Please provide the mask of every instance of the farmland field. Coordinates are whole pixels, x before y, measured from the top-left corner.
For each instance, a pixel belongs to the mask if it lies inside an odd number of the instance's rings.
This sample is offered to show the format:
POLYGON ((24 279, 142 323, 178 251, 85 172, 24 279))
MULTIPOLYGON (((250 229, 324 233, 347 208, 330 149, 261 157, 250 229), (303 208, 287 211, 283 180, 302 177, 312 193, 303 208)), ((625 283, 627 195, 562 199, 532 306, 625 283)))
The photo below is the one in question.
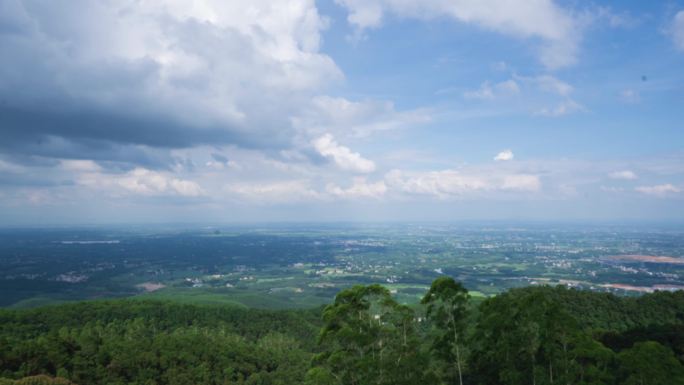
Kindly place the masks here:
POLYGON ((570 225, 425 225, 300 225, 242 226, 181 226, 122 228, 113 227, 29 229, 5 229, 0 232, 0 306, 29 307, 75 300, 126 297, 169 299, 186 302, 270 308, 314 307, 329 302, 339 290, 357 284, 382 283, 403 303, 416 302, 437 276, 449 275, 463 282, 473 296, 490 296, 512 287, 547 284, 580 287, 598 291, 610 291, 628 295, 659 290, 674 290, 684 287, 684 231, 677 227, 633 228, 622 226, 575 227, 570 225))

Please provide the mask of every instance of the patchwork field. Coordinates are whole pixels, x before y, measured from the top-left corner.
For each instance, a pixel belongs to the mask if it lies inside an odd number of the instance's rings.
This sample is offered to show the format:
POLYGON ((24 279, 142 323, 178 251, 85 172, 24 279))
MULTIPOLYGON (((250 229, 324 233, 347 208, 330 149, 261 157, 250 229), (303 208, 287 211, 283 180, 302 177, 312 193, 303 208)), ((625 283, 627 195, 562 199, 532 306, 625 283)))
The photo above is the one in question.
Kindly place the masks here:
POLYGON ((358 284, 382 283, 402 303, 415 303, 423 296, 431 280, 446 274, 464 283, 474 297, 491 296, 509 288, 532 285, 562 285, 630 295, 659 290, 678 290, 684 286, 684 231, 676 228, 654 228, 598 227, 589 229, 569 226, 437 225, 325 225, 303 225, 260 227, 176 227, 135 229, 108 228, 0 230, 0 306, 29 307, 75 300, 120 297, 158 298, 190 303, 223 304, 264 308, 293 308, 314 307, 327 303, 342 289, 358 284))

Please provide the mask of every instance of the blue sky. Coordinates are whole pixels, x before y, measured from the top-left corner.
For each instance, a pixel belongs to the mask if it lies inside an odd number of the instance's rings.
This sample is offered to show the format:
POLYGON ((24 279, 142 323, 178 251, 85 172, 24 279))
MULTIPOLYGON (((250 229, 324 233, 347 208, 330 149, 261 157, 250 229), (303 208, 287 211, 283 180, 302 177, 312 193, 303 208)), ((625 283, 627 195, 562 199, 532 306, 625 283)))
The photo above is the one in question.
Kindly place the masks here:
POLYGON ((0 222, 5 225, 69 223, 145 222, 528 220, 571 221, 679 221, 684 211, 684 2, 577 2, 573 1, 343 0, 105 2, 86 0, 63 2, 0 0, 0 137, 0 222))

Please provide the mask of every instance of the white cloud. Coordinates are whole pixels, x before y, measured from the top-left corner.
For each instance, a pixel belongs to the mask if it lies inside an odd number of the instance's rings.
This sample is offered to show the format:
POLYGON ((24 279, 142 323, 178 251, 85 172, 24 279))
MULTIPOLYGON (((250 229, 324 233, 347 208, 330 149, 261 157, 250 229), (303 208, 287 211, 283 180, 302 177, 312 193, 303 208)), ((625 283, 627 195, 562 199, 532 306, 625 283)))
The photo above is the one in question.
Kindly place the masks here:
POLYGON ((520 77, 520 78, 531 82, 537 86, 541 90, 547 92, 554 93, 561 96, 567 96, 573 91, 573 87, 569 84, 553 76, 549 75, 542 75, 528 78, 520 77))
POLYGON ((635 191, 645 194, 650 195, 662 197, 670 194, 679 193, 682 191, 681 189, 672 185, 673 184, 666 184, 657 185, 649 186, 640 186, 635 188, 635 191))
POLYGON ((387 187, 383 181, 379 181, 374 183, 370 183, 366 182, 365 178, 355 178, 352 185, 349 188, 345 189, 331 183, 326 186, 326 190, 331 196, 352 199, 359 198, 381 198, 387 191, 387 187))
POLYGON ((638 177, 633 171, 629 170, 620 170, 622 171, 617 171, 609 173, 608 175, 611 179, 628 180, 633 180, 638 179, 638 177))
MULTIPOLYGON (((16 33, 0 35, 0 49, 3 53, 3 64, 0 70, 0 96, 19 107, 52 100, 63 109, 124 115, 130 120, 142 119, 146 129, 155 129, 149 120, 167 119, 189 130, 201 132, 218 127, 233 134, 233 138, 256 141, 261 138, 291 137, 291 132, 282 132, 293 112, 299 110, 324 87, 344 77, 331 58, 319 51, 322 31, 327 27, 327 20, 319 14, 314 0, 258 0, 136 1, 132 0, 110 1, 85 0, 77 2, 35 4, 28 2, 15 2, 15 7, 3 16, 16 24, 16 33)), ((152 132, 142 138, 164 136, 152 132)))
POLYGON ((677 13, 673 19, 671 27, 671 34, 674 42, 677 48, 684 51, 684 10, 677 13))
POLYGON ((340 169, 354 172, 365 173, 373 172, 375 169, 375 164, 370 160, 363 158, 359 153, 353 152, 347 147, 338 144, 330 134, 326 134, 313 141, 313 146, 319 154, 334 161, 334 162, 340 169))
POLYGON ((620 100, 625 103, 632 104, 638 103, 640 100, 640 96, 638 92, 634 90, 630 89, 626 89, 620 92, 620 100))
POLYGON ((520 93, 520 88, 518 84, 515 80, 510 79, 505 81, 492 85, 487 81, 482 84, 479 89, 472 91, 467 91, 462 95, 467 99, 474 99, 491 100, 500 97, 510 96, 520 93))
POLYGON ((523 76, 514 74, 513 79, 524 85, 525 85, 531 88, 535 88, 542 92, 555 94, 561 96, 568 96, 573 92, 574 88, 572 85, 551 75, 546 74, 535 76, 523 76))
POLYGON ((224 186, 224 191, 246 201, 257 203, 264 203, 268 204, 277 203, 308 202, 312 199, 320 199, 321 195, 311 187, 309 182, 305 180, 288 180, 284 181, 258 182, 243 182, 228 184, 224 186))
POLYGON ((448 170, 424 172, 406 172, 398 170, 393 170, 386 175, 385 180, 389 188, 403 193, 422 195, 431 195, 443 199, 455 197, 474 196, 479 192, 515 191, 520 192, 535 192, 541 190, 541 182, 537 175, 514 173, 499 173, 483 170, 479 171, 473 170, 464 172, 456 170, 448 170))
POLYGON ((501 0, 476 1, 460 0, 449 1, 439 0, 409 1, 401 0, 335 0, 349 11, 348 22, 360 30, 380 27, 386 14, 392 14, 402 18, 416 18, 426 20, 447 17, 460 22, 473 24, 483 28, 515 37, 529 39, 538 39, 542 41, 540 49, 540 59, 548 68, 558 68, 573 64, 576 60, 579 39, 581 34, 579 23, 575 20, 569 11, 559 7, 550 0, 532 0, 520 2, 501 0))
POLYGON ((198 184, 192 181, 175 178, 165 174, 141 168, 137 168, 120 177, 115 177, 116 183, 120 186, 132 192, 145 195, 159 195, 170 194, 191 197, 195 197, 202 194, 202 190, 198 184))
POLYGON ((501 190, 505 190, 526 191, 531 192, 538 191, 541 187, 541 183, 539 177, 535 175, 517 174, 512 175, 507 175, 503 177, 503 181, 500 185, 501 190))
POLYGON ((546 108, 546 107, 539 110, 534 114, 548 117, 558 117, 568 115, 577 112, 581 112, 586 110, 586 108, 580 104, 571 99, 567 99, 554 106, 556 107, 546 108))
POLYGON ((464 98, 469 99, 474 99, 489 100, 494 99, 494 91, 488 82, 486 82, 481 85, 479 89, 471 91, 467 91, 463 93, 464 98))
POLYGON ((203 191, 197 183, 192 181, 174 178, 169 181, 169 189, 173 191, 179 195, 189 197, 193 197, 198 196, 203 194, 203 191))
POLYGON ((643 21, 636 17, 632 16, 628 11, 624 11, 617 13, 609 7, 600 6, 593 9, 591 13, 583 15, 588 22, 593 23, 598 23, 602 25, 606 24, 612 28, 634 28, 643 21))
POLYGON ((176 177, 169 173, 155 171, 139 167, 123 174, 117 174, 105 173, 98 169, 71 169, 78 172, 77 181, 80 185, 98 189, 102 189, 110 193, 117 193, 117 189, 121 189, 126 192, 138 195, 158 196, 165 195, 173 195, 187 197, 196 197, 205 194, 199 184, 193 181, 176 177))
POLYGON ((407 173, 397 170, 393 170, 386 175, 386 180, 389 186, 403 192, 414 194, 432 195, 443 198, 451 196, 460 195, 470 192, 480 190, 485 190, 488 186, 487 181, 482 177, 478 176, 464 175, 454 170, 434 171, 423 173, 407 173))
POLYGON ((60 164, 63 169, 70 171, 80 171, 82 172, 87 171, 92 172, 101 171, 101 167, 98 164, 91 160, 60 160, 60 164))
MULTIPOLYGON (((530 77, 518 76, 513 77, 524 84, 529 85, 544 93, 557 95, 560 99, 554 107, 544 107, 536 110, 533 114, 536 115, 551 117, 558 117, 587 110, 584 106, 572 99, 570 96, 574 90, 573 86, 551 75, 543 75, 530 77)), ((543 101, 549 98, 544 96, 543 101)))
POLYGON ((501 151, 494 158, 495 161, 508 161, 513 160, 514 156, 513 152, 509 149, 501 151))
POLYGON ((291 118, 293 126, 311 135, 319 135, 324 132, 333 132, 337 135, 349 135, 359 137, 367 136, 375 132, 391 130, 425 123, 431 120, 430 110, 422 109, 403 111, 397 111, 391 101, 375 100, 352 101, 340 97, 318 96, 312 99, 310 106, 300 114, 291 118))
POLYGON ((464 98, 494 101, 506 98, 506 104, 500 103, 501 106, 512 111, 516 111, 520 109, 531 111, 533 115, 556 117, 587 110, 582 105, 570 97, 574 90, 572 85, 551 75, 546 74, 535 76, 522 76, 514 73, 510 79, 493 84, 489 81, 484 81, 478 89, 467 91, 463 93, 464 98), (556 103, 552 107, 548 106, 552 103, 556 103))

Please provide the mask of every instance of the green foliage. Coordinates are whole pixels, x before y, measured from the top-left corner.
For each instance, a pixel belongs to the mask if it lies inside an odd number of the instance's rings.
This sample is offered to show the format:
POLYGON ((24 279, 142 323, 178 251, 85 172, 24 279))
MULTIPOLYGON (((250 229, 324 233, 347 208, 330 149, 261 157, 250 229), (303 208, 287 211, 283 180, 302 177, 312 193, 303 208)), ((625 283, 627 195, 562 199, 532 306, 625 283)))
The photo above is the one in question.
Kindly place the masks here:
POLYGON ((596 340, 585 334, 579 334, 573 339, 569 353, 571 362, 569 369, 568 378, 572 383, 591 385, 613 384, 615 380, 612 367, 615 359, 615 353, 596 340))
POLYGON ((328 369, 323 367, 318 366, 312 368, 307 372, 306 377, 304 384, 307 385, 336 385, 340 383, 328 369))
POLYGON ((73 304, 28 311, 7 311, 0 313, 0 375, 14 378, 42 374, 59 375, 79 384, 245 384, 290 384, 303 382, 312 354, 302 346, 312 346, 316 328, 316 312, 261 311, 209 306, 194 306, 160 302, 108 301, 73 304))
POLYGON ((377 284, 367 286, 355 286, 339 293, 333 304, 326 307, 323 313, 324 325, 319 338, 324 350, 316 359, 316 363, 323 367, 310 375, 323 383, 330 380, 330 376, 323 376, 327 372, 341 384, 415 384, 425 381, 428 375, 424 370, 428 357, 420 351, 420 340, 417 335, 415 314, 412 309, 406 306, 400 305, 393 300, 388 290, 377 284))
POLYGON ((552 298, 563 306, 570 314, 575 316, 579 324, 582 328, 600 331, 613 331, 620 332, 631 329, 653 325, 678 324, 684 323, 684 291, 669 292, 661 291, 637 297, 622 297, 607 293, 599 293, 585 290, 569 289, 563 286, 555 287, 531 287, 517 290, 530 291, 542 291, 546 297, 552 298))
POLYGON ((619 359, 621 371, 621 376, 625 385, 684 385, 684 368, 676 358, 671 350, 664 346, 654 341, 638 342, 631 348, 624 351, 619 354, 619 359))
POLYGON ((379 285, 357 286, 339 292, 333 303, 322 309, 281 311, 254 310, 231 306, 188 305, 164 301, 132 300, 101 301, 59 305, 30 310, 0 310, 0 385, 35 384, 163 384, 376 385, 426 384, 535 385, 567 384, 590 385, 684 385, 684 295, 680 293, 653 293, 635 299, 555 287, 531 287, 511 290, 483 301, 472 301, 464 286, 450 278, 442 277, 434 281, 418 307, 400 305, 387 289, 379 285))
POLYGON ((426 315, 432 326, 430 338, 431 342, 430 347, 434 356, 440 365, 439 373, 442 373, 443 380, 448 383, 455 383, 457 378, 459 383, 463 385, 463 367, 464 363, 462 350, 466 328, 465 322, 467 317, 469 295, 467 290, 459 283, 449 277, 440 277, 433 282, 430 288, 423 298, 421 304, 426 305, 426 315))
POLYGON ((480 317, 472 341, 472 365, 475 376, 492 384, 515 384, 542 383, 546 381, 552 383, 561 375, 568 375, 568 353, 571 336, 576 333, 576 328, 573 320, 558 303, 540 291, 528 291, 512 290, 485 302, 480 307, 480 317))
MULTIPOLYGON (((636 298, 621 298, 609 295, 567 289, 562 287, 532 287, 521 289, 514 289, 483 302, 479 308, 479 317, 470 340, 470 376, 477 384, 550 384, 554 383, 613 384, 624 383, 613 374, 622 371, 627 362, 615 359, 615 352, 599 342, 604 339, 617 342, 631 341, 640 337, 659 337, 664 341, 676 344, 682 342, 682 337, 676 338, 670 335, 681 329, 681 318, 677 315, 684 304, 684 296, 680 293, 657 293, 636 298), (635 336, 627 328, 633 325, 659 325, 660 334, 641 335, 635 336), (606 333, 610 333, 610 338, 602 338, 606 333)), ((614 347, 626 348, 615 342, 614 347)))
POLYGON ((17 380, 12 380, 8 379, 0 378, 0 385, 73 385, 73 383, 63 378, 56 378, 44 375, 38 375, 36 376, 31 376, 27 377, 17 380))

